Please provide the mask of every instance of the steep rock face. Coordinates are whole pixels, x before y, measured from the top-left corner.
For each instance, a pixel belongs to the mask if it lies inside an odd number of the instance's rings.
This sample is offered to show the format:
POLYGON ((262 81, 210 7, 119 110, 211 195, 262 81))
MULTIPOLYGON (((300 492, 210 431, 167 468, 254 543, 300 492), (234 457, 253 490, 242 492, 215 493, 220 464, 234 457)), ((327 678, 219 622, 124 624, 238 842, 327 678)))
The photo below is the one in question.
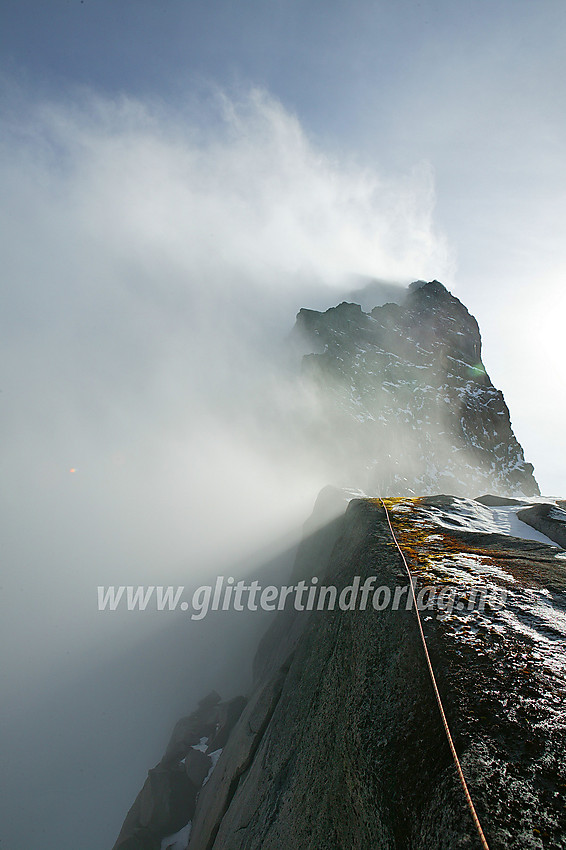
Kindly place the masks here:
POLYGON ((303 358, 303 374, 316 402, 307 427, 322 455, 332 458, 337 479, 346 486, 359 487, 370 493, 417 495, 429 492, 448 492, 458 495, 477 495, 486 491, 503 495, 531 495, 539 493, 531 464, 525 462, 523 451, 512 431, 509 412, 501 392, 494 387, 481 361, 481 339, 477 322, 467 309, 438 282, 413 284, 402 305, 390 303, 364 313, 359 305, 344 303, 323 313, 303 309, 298 314, 295 334, 315 352, 303 358))
MULTIPOLYGON (((414 611, 403 606, 375 611, 371 602, 365 610, 286 612, 271 626, 278 639, 264 646, 261 678, 198 802, 188 850, 335 850, 339 848, 418 850, 480 847, 454 768, 428 674, 414 611)), ((415 500, 394 500, 388 503, 397 533, 410 556, 417 588, 435 584, 453 591, 452 603, 423 611, 424 628, 443 701, 469 787, 492 850, 566 848, 566 719, 563 711, 566 697, 566 562, 560 549, 496 532, 499 513, 477 503, 441 496, 415 500), (495 592, 483 606, 470 606, 470 599, 476 590, 495 592), (505 605, 494 605, 502 589, 509 595, 505 605)), ((343 523, 327 563, 321 563, 322 541, 308 544, 298 559, 306 577, 315 574, 343 589, 357 577, 376 576, 376 585, 393 592, 408 582, 380 505, 371 499, 351 502, 343 523)))

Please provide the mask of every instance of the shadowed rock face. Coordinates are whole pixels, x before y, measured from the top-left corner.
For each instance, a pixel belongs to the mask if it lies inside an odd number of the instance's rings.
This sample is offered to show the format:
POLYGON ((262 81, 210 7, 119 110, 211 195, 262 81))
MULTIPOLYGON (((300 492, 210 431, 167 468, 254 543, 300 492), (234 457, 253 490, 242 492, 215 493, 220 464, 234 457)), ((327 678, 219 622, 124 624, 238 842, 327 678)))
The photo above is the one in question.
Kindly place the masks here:
POLYGON ((216 692, 212 692, 199 703, 195 711, 177 722, 162 760, 156 767, 149 771, 147 780, 127 815, 113 850, 160 850, 162 839, 180 831, 194 817, 197 794, 205 783, 213 762, 210 755, 223 747, 228 738, 230 731, 240 717, 246 703, 245 697, 239 697, 224 703, 216 692), (206 753, 195 746, 206 747, 206 753))
POLYGON ((344 303, 325 312, 300 310, 294 332, 313 353, 303 357, 304 379, 316 400, 306 429, 324 457, 333 459, 333 473, 346 486, 359 487, 368 493, 419 495, 438 491, 471 496, 487 491, 499 495, 533 495, 539 492, 530 463, 525 463, 523 451, 512 432, 509 413, 501 392, 494 387, 481 360, 481 338, 477 322, 458 299, 452 296, 438 281, 412 287, 401 305, 388 303, 365 314, 359 305, 344 303))
MULTIPOLYGON (((375 611, 370 603, 366 611, 288 612, 275 620, 271 630, 279 639, 264 642, 260 679, 198 802, 188 850, 251 850, 364 848, 413 848, 419 850, 480 847, 455 771, 437 709, 412 609, 375 611)), ((452 610, 433 608, 422 612, 426 637, 448 718, 472 796, 492 850, 566 847, 566 715, 566 561, 559 549, 495 533, 475 533, 456 527, 460 501, 447 496, 428 499, 389 501, 393 523, 411 560, 417 587, 434 584, 454 591, 452 610), (477 588, 493 593, 480 610, 470 607, 470 598, 477 588), (505 606, 494 604, 502 590, 509 594, 505 606)), ((336 527, 328 531, 335 543, 327 563, 320 563, 321 543, 297 555, 305 578, 315 574, 342 588, 351 584, 354 576, 376 576, 376 585, 393 589, 407 584, 406 574, 390 536, 381 506, 371 499, 351 502, 336 540, 336 527)))
POLYGON ((537 504, 523 510, 518 513, 519 519, 544 534, 563 548, 566 548, 566 511, 563 507, 559 507, 559 502, 556 504, 537 504))

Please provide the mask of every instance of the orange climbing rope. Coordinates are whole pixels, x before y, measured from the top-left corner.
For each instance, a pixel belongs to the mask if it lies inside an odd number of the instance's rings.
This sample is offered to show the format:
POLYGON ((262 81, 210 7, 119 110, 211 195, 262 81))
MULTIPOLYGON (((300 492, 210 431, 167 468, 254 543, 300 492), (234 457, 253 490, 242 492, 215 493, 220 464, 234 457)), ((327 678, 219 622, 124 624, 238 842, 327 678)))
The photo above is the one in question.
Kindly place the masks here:
POLYGON ((418 625, 426 659, 431 680, 442 720, 452 755, 472 818, 484 850, 490 850, 486 839, 473 803, 462 769, 454 744, 447 720, 427 646, 417 602, 413 579, 404 553, 396 537, 385 502, 380 498, 394 542, 401 556, 408 575, 414 607, 417 617, 418 625))

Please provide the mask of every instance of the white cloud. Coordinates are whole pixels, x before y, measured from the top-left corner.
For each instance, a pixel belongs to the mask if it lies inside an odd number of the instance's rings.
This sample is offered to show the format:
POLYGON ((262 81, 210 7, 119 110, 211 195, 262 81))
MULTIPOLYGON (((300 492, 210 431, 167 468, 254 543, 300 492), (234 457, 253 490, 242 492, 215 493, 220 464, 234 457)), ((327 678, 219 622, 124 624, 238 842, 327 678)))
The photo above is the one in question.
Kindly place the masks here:
MULTIPOLYGON (((451 265, 448 249, 433 225, 434 188, 430 170, 424 165, 396 182, 320 150, 306 135, 297 119, 264 92, 253 91, 236 101, 216 92, 212 102, 176 115, 162 105, 126 99, 110 101, 83 92, 80 101, 46 104, 13 99, 0 171, 3 186, 2 249, 7 287, 2 320, 5 370, 3 380, 5 486, 10 505, 8 535, 13 585, 30 590, 37 626, 51 632, 36 660, 78 627, 87 598, 85 587, 115 572, 133 582, 151 581, 158 571, 198 570, 267 542, 304 518, 322 479, 268 449, 269 440, 236 414, 256 392, 273 351, 289 331, 299 307, 334 302, 348 274, 359 273, 393 279, 443 275, 451 265), (49 586, 58 610, 43 613, 41 599, 49 586), (227 506, 221 535, 215 533, 219 497, 227 506)), ((18 607, 13 605, 7 628, 20 629, 18 607)))

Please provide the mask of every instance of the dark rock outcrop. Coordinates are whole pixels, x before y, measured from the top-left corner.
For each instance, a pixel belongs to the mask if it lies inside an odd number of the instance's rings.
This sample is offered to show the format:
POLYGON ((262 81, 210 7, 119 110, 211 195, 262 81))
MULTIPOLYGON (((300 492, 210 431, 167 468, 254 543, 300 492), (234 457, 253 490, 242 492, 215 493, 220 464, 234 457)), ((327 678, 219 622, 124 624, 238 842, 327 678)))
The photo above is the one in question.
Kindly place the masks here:
POLYGON ((237 722, 246 704, 244 696, 223 703, 217 692, 212 692, 201 701, 193 713, 177 722, 162 760, 155 768, 149 771, 146 782, 127 815, 113 850, 160 850, 161 839, 180 831, 193 818, 198 795, 213 765, 210 754, 224 746, 232 729, 237 722), (194 747, 202 742, 206 738, 206 753, 194 747))
POLYGON ((477 498, 474 500, 483 505, 490 507, 517 505, 528 505, 526 501, 503 496, 498 496, 490 494, 485 495, 477 498))
POLYGON ((557 543, 561 548, 566 549, 566 511, 554 504, 537 504, 518 512, 519 519, 544 534, 550 539, 557 543))
POLYGON ((512 431, 509 412, 501 392, 494 387, 481 360, 481 339, 478 325, 465 306, 437 281, 412 286, 402 305, 389 303, 365 313, 358 304, 343 303, 322 313, 303 309, 298 313, 295 334, 312 353, 303 358, 303 379, 316 400, 306 421, 306 431, 323 458, 331 459, 334 479, 350 487, 359 487, 367 493, 418 495, 433 492, 448 492, 466 496, 488 491, 500 495, 533 495, 539 492, 531 464, 525 462, 523 451, 512 431))
POLYGON ((185 769, 187 776, 194 787, 201 788, 205 780, 208 775, 213 764, 212 760, 208 754, 196 749, 192 748, 187 753, 185 760, 185 769))
POLYGON ((218 719, 218 707, 222 698, 214 691, 199 702, 197 709, 186 717, 180 719, 176 724, 162 760, 162 765, 177 765, 186 755, 190 747, 199 743, 202 738, 209 738, 216 730, 218 719))
POLYGON ((181 766, 169 767, 158 765, 149 772, 146 781, 127 816, 115 846, 116 850, 159 850, 161 838, 174 833, 181 829, 194 815, 197 789, 191 782, 181 766))

